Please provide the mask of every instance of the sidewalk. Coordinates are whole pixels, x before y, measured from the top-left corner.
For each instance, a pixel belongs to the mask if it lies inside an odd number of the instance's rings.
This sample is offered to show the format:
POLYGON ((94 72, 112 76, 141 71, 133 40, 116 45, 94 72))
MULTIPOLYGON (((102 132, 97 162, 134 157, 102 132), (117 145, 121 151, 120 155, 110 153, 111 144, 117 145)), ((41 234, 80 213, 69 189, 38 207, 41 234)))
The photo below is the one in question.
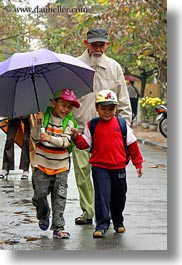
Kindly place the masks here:
POLYGON ((133 131, 139 142, 150 145, 157 146, 163 149, 167 150, 167 138, 163 137, 159 131, 152 131, 148 129, 144 129, 140 126, 139 125, 135 125, 134 127, 133 125, 133 131))
MULTIPOLYGON (((19 162, 20 150, 15 144, 15 170, 11 172, 7 179, 0 180, 0 243, 0 250, 47 250, 56 250, 60 251, 65 250, 83 250, 87 251, 96 250, 114 250, 116 254, 124 250, 167 250, 167 166, 166 151, 158 149, 149 145, 140 144, 142 154, 145 158, 144 169, 144 174, 141 179, 137 177, 136 170, 130 162, 127 168, 128 182, 127 201, 124 213, 126 233, 122 234, 114 233, 113 224, 111 224, 106 237, 102 240, 95 240, 92 235, 95 228, 95 223, 93 219, 93 224, 84 226, 79 226, 75 225, 74 219, 81 214, 78 192, 74 175, 73 164, 71 166, 71 170, 68 179, 68 189, 67 202, 64 216, 66 221, 65 230, 71 233, 71 240, 64 240, 54 239, 51 230, 43 231, 39 229, 35 209, 32 204, 33 188, 32 190, 31 173, 29 179, 25 180, 21 180, 21 172, 18 168, 19 162)), ((0 164, 2 164, 3 150, 6 137, 4 133, 0 130, 0 164)), ((139 127, 134 127, 138 138, 140 138, 142 131, 139 127)), ((142 139, 149 139, 150 131, 146 130, 142 139)), ((157 132, 152 133, 157 142, 161 141, 157 132)), ((33 258, 31 253, 28 258, 29 259, 33 258)), ((27 261, 27 252, 25 256, 25 261, 27 261)))

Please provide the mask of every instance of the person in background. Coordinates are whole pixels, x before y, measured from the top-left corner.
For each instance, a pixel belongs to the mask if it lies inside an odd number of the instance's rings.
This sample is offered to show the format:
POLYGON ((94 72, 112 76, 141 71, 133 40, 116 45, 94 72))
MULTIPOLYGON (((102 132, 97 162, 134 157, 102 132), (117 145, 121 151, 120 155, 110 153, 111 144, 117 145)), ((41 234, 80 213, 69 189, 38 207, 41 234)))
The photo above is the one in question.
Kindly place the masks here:
MULTIPOLYGON (((97 115, 95 108, 95 95, 102 89, 110 89, 115 92, 118 98, 118 114, 126 118, 129 125, 131 122, 132 114, 130 102, 127 88, 122 69, 119 63, 105 55, 105 53, 110 44, 107 30, 98 28, 94 29, 90 29, 87 33, 87 36, 84 42, 86 49, 82 55, 77 58, 93 68, 95 71, 93 87, 93 92, 80 98, 80 107, 79 111, 75 110, 73 112, 74 117, 77 121, 81 132, 88 121, 97 115)), ((80 150, 76 147, 73 148, 72 156, 76 181, 79 193, 80 201, 80 206, 82 211, 81 215, 75 218, 75 223, 79 225, 92 223, 94 214, 94 194, 92 182, 90 176, 90 169, 89 160, 90 156, 89 149, 80 150)))
POLYGON ((49 227, 50 208, 47 197, 51 193, 52 217, 52 223, 51 230, 53 230, 53 237, 59 239, 70 238, 70 234, 64 231, 65 221, 64 216, 64 212, 66 204, 67 192, 67 181, 69 168, 70 156, 68 150, 71 143, 71 136, 72 134, 71 129, 75 126, 74 121, 67 116, 71 113, 73 107, 78 108, 80 105, 71 89, 65 89, 59 90, 54 94, 52 101, 52 107, 50 106, 44 114, 41 112, 36 115, 36 119, 34 127, 31 130, 31 139, 35 142, 36 146, 34 161, 34 168, 32 178, 34 193, 32 200, 33 204, 36 208, 37 218, 39 221, 39 228, 45 232, 49 227), (41 127, 43 123, 44 127, 41 127))
POLYGON ((128 86, 128 91, 130 99, 132 111, 132 121, 134 120, 137 115, 138 102, 139 96, 140 96, 137 88, 134 83, 134 81, 129 81, 128 86))
POLYGON ((22 169, 23 171, 21 178, 22 179, 27 179, 29 176, 29 170, 30 160, 29 153, 30 133, 30 117, 28 116, 21 116, 23 117, 16 118, 9 120, 7 132, 7 136, 5 144, 3 156, 2 171, 0 175, 0 178, 4 178, 8 175, 10 170, 14 170, 15 166, 14 150, 15 136, 22 123, 24 128, 22 129, 23 133, 23 141, 21 149, 21 154, 19 166, 19 169, 22 169))
POLYGON ((106 90, 101 90, 96 96, 96 109, 99 115, 99 119, 95 128, 94 137, 91 131, 91 124, 92 120, 87 123, 84 129, 84 134, 78 134, 78 129, 72 129, 73 133, 74 133, 72 137, 77 147, 81 149, 84 149, 92 146, 92 151, 90 161, 89 161, 92 166, 92 176, 94 185, 95 201, 95 209, 96 227, 92 237, 96 238, 100 238, 104 237, 110 225, 110 221, 112 217, 113 226, 116 233, 121 233, 125 232, 123 212, 125 207, 127 187, 126 176, 126 171, 125 169, 128 162, 128 156, 131 157, 132 162, 136 168, 139 177, 143 174, 142 169, 142 165, 143 159, 136 138, 133 134, 131 129, 127 124, 127 132, 126 136, 127 152, 126 151, 122 133, 116 114, 118 102, 116 94, 112 91, 106 90))

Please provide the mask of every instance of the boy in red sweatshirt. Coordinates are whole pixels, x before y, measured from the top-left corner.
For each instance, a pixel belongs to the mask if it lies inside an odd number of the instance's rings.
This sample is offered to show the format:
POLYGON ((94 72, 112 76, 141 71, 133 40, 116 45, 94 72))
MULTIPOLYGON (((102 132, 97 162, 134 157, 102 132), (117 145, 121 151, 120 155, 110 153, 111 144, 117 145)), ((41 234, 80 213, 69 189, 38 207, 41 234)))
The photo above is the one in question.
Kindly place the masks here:
MULTIPOLYGON (((89 121, 82 134, 78 134, 76 129, 72 128, 73 135, 72 137, 78 149, 85 149, 92 145, 93 145, 91 156, 89 161, 92 166, 92 175, 95 193, 95 209, 96 227, 92 237, 96 238, 100 238, 104 237, 110 225, 110 219, 112 218, 114 229, 117 233, 123 233, 125 229, 123 222, 124 221, 123 212, 125 207, 127 187, 126 176, 126 172, 125 168, 127 164, 127 156, 122 135, 121 134, 121 129, 116 116, 117 106, 118 102, 116 94, 110 90, 101 90, 96 96, 96 107, 99 117, 99 119, 94 133, 93 140, 90 131, 91 121, 89 121)), ((127 134, 126 141, 128 148, 128 152, 133 164, 136 168, 138 176, 142 176, 142 165, 143 159, 136 139, 130 127, 127 125, 127 134)))

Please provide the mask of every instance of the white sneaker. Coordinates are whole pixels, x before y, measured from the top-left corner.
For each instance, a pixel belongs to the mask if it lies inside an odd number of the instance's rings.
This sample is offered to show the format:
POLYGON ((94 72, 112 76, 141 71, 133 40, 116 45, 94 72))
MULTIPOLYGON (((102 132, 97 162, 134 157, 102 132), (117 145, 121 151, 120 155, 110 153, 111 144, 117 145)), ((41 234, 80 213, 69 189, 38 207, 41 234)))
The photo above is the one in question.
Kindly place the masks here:
POLYGON ((0 173, 0 178, 2 178, 2 179, 6 177, 9 173, 7 170, 2 170, 1 175, 0 173))
POLYGON ((27 171, 23 171, 23 173, 21 177, 21 179, 28 179, 29 175, 29 172, 27 171))

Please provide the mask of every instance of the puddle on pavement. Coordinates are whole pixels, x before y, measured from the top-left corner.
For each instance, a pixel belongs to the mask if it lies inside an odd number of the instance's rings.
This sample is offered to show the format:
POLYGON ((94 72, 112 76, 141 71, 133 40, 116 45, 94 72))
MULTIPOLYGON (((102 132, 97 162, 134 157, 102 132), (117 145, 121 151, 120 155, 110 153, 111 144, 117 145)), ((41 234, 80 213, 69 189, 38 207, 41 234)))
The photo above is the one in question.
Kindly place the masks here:
POLYGON ((17 205, 22 204, 32 204, 32 200, 30 199, 31 200, 25 199, 21 199, 19 200, 11 203, 16 205, 17 203, 17 205))
POLYGON ((37 221, 35 221, 28 219, 27 220, 26 218, 22 220, 22 223, 28 224, 33 223, 37 223, 37 221))
POLYGON ((2 242, 0 242, 0 244, 5 244, 12 245, 20 243, 20 240, 13 239, 13 241, 11 238, 10 240, 6 240, 2 242))
POLYGON ((39 237, 25 237, 23 238, 27 240, 25 241, 34 241, 41 240, 41 238, 39 237))
MULTIPOLYGON (((8 240, 0 241, 0 245, 13 245, 17 244, 22 243, 20 239, 6 239, 8 240)), ((42 239, 39 237, 24 237, 24 241, 25 240, 28 242, 32 242, 37 241, 42 239)))

